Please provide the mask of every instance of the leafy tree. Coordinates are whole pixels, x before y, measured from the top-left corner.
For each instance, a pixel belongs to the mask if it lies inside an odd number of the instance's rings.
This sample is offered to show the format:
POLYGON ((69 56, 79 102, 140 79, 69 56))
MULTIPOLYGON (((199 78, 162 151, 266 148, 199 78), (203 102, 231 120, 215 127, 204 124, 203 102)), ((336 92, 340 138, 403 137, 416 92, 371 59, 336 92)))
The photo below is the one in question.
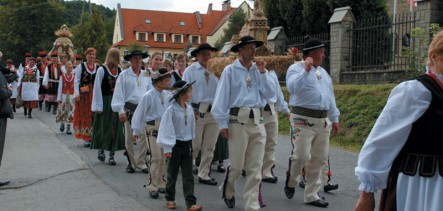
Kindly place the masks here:
POLYGON ((348 6, 350 6, 353 14, 357 21, 358 20, 374 17, 373 18, 382 16, 386 16, 388 15, 387 11, 386 0, 373 0, 369 1, 355 0, 327 0, 327 2, 332 11, 336 8, 348 6))
POLYGON ((325 0, 302 0, 304 7, 302 12, 303 22, 303 27, 306 34, 315 34, 329 32, 330 27, 328 23, 329 20, 332 15, 332 12, 329 7, 325 2, 325 0))
POLYGON ((215 42, 217 43, 214 44, 216 48, 220 49, 224 46, 225 42, 229 42, 231 40, 232 36, 239 33, 243 26, 245 22, 246 13, 240 8, 232 14, 230 18, 229 17, 228 27, 224 29, 224 35, 215 42))
POLYGON ((47 50, 52 48, 52 43, 56 38, 54 33, 60 26, 61 18, 57 14, 63 13, 63 6, 56 0, 13 0, 9 1, 2 1, 0 8, 0 26, 2 26, 2 30, 0 30, 0 47, 5 55, 4 57, 13 59, 17 63, 23 60, 23 55, 25 51, 31 51, 35 56, 37 52, 43 49, 47 50))
POLYGON ((280 1, 276 0, 263 0, 263 2, 262 3, 265 15, 266 16, 268 20, 268 24, 270 28, 278 27, 281 26, 285 26, 285 22, 282 17, 280 12, 279 7, 280 1))
POLYGON ((85 23, 77 25, 73 27, 73 32, 74 36, 73 41, 77 47, 78 51, 82 52, 89 47, 94 47, 97 51, 97 57, 100 61, 104 61, 106 54, 108 48, 110 44, 110 42, 107 38, 105 26, 103 19, 100 13, 97 9, 93 9, 93 13, 85 23))
MULTIPOLYGON (((281 3, 278 4, 280 13, 283 19, 285 24, 284 24, 286 32, 290 37, 293 36, 297 36, 302 35, 305 33, 306 29, 303 28, 303 19, 302 12, 304 8, 304 5, 302 4, 302 0, 277 0, 281 3)), ((270 4, 272 4, 271 1, 270 4)))

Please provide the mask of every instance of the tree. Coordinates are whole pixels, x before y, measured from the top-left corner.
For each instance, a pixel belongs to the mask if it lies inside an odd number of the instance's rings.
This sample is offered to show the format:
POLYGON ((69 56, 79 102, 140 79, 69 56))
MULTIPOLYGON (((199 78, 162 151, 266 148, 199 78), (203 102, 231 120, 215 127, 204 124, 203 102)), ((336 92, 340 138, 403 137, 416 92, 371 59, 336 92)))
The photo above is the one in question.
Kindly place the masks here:
POLYGON ((262 3, 265 15, 266 16, 268 20, 268 24, 270 28, 278 27, 280 26, 284 26, 285 28, 285 23, 283 19, 279 10, 279 7, 280 1, 276 0, 263 0, 263 2, 262 3))
POLYGON ((94 47, 97 51, 97 57, 100 61, 104 61, 110 42, 107 38, 107 35, 104 22, 102 17, 100 13, 97 9, 93 9, 93 13, 92 14, 85 23, 81 24, 81 23, 73 27, 73 32, 74 36, 73 38, 74 44, 79 54, 89 47, 94 47))
POLYGON ((23 55, 25 51, 29 51, 35 55, 39 50, 47 50, 52 48, 52 43, 56 38, 54 33, 60 26, 61 18, 58 14, 62 14, 64 9, 58 0, 15 0, 13 1, 2 1, 0 8, 0 26, 2 26, 2 30, 0 30, 0 47, 5 55, 4 57, 13 59, 17 63, 23 60, 23 55))
POLYGON ((358 20, 369 18, 373 18, 382 16, 386 16, 388 15, 387 11, 386 0, 373 0, 369 1, 353 0, 327 0, 327 2, 329 6, 331 11, 332 11, 336 8, 342 7, 349 6, 351 7, 354 17, 358 20))
POLYGON ((303 6, 304 7, 302 12, 303 22, 302 29, 303 27, 306 34, 315 34, 329 32, 330 27, 328 23, 329 20, 332 15, 332 12, 329 7, 325 2, 325 0, 302 0, 303 6))
POLYGON ((240 8, 234 12, 229 18, 228 27, 224 29, 224 35, 215 42, 217 43, 214 44, 216 48, 221 49, 224 45, 225 43, 230 41, 233 35, 238 34, 242 28, 245 22, 245 19, 246 15, 244 11, 240 8))
MULTIPOLYGON (((278 4, 280 13, 284 21, 285 30, 289 37, 296 36, 304 35, 306 30, 303 27, 303 21, 302 12, 304 8, 304 5, 302 4, 302 0, 279 0, 280 3, 278 4)), ((271 1, 270 4, 272 4, 271 1)))

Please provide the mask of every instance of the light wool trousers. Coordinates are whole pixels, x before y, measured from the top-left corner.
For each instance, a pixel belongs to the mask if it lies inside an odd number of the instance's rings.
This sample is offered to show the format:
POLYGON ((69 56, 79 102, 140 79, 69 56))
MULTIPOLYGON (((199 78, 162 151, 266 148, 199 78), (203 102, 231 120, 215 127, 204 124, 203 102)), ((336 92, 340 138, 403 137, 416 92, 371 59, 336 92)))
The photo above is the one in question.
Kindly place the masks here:
POLYGON ((140 135, 139 134, 139 139, 137 144, 139 145, 139 151, 138 155, 137 160, 135 160, 134 143, 132 137, 133 132, 130 124, 128 120, 124 123, 125 135, 125 143, 127 155, 129 161, 132 167, 133 168, 142 170, 147 168, 146 161, 146 157, 148 149, 148 147, 146 139, 145 131, 144 129, 140 135))
POLYGON ((215 120, 210 112, 205 113, 203 118, 199 117, 196 121, 195 132, 195 138, 193 141, 193 159, 195 160, 198 155, 199 151, 201 151, 201 159, 200 164, 198 170, 198 177, 203 178, 201 179, 207 180, 211 179, 209 175, 210 173, 210 169, 219 132, 218 124, 215 120))
POLYGON ((271 111, 263 111, 264 125, 266 133, 266 139, 264 155, 263 162, 263 166, 262 175, 263 179, 268 178, 273 178, 274 176, 272 169, 273 170, 275 163, 275 151, 277 143, 278 133, 278 115, 277 113, 271 114, 271 111))
POLYGON ((166 182, 164 179, 165 164, 165 160, 163 148, 159 147, 156 143, 157 141, 157 137, 156 133, 158 132, 158 126, 146 125, 146 129, 147 133, 148 144, 151 156, 149 164, 150 166, 150 182, 146 189, 150 191, 158 191, 159 188, 165 188, 166 182))
POLYGON ((291 136, 293 147, 288 173, 286 182, 286 186, 294 188, 297 183, 297 176, 301 174, 303 168, 305 165, 307 184, 306 182, 304 193, 304 202, 307 203, 320 199, 317 194, 322 186, 321 178, 323 169, 327 162, 329 147, 329 137, 332 124, 328 118, 314 118, 293 114, 292 113, 290 118, 291 126, 291 136))
POLYGON ((262 177, 261 173, 263 162, 265 143, 265 129, 263 124, 255 124, 253 119, 249 119, 246 123, 242 124, 236 123, 229 123, 229 155, 230 161, 223 186, 223 197, 230 200, 235 194, 235 182, 240 176, 243 169, 246 173, 246 179, 243 194, 244 210, 257 210, 261 209, 259 198, 260 186, 262 177))

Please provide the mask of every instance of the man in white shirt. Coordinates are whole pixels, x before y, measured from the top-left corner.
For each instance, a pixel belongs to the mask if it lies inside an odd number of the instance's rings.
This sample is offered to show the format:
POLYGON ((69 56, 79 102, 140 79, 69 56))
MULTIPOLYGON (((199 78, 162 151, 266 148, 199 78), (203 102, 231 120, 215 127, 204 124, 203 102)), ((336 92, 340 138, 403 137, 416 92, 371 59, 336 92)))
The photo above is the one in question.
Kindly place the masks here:
POLYGON ((218 80, 213 71, 207 69, 208 62, 211 56, 211 52, 218 51, 207 43, 199 44, 199 47, 191 52, 191 55, 199 60, 184 70, 183 80, 188 82, 197 81, 193 86, 193 91, 191 99, 191 104, 197 117, 196 122, 196 131, 195 138, 193 141, 193 159, 196 159, 201 150, 201 160, 198 169, 198 179, 200 183, 210 185, 217 185, 217 183, 214 179, 210 177, 210 169, 213 157, 219 129, 217 123, 210 112, 213 102, 215 93, 217 88, 218 80))
POLYGON ((235 207, 235 182, 240 176, 243 169, 246 171, 246 179, 243 196, 244 206, 245 210, 259 210, 264 206, 260 202, 260 191, 261 175, 266 137, 261 110, 263 106, 263 99, 272 98, 275 94, 271 77, 265 68, 260 69, 252 62, 256 53, 256 48, 261 46, 264 42, 256 41, 252 36, 245 36, 239 39, 239 43, 231 48, 231 52, 238 52, 238 58, 234 63, 227 66, 224 70, 219 81, 214 99, 214 103, 211 112, 218 123, 220 128, 220 135, 229 140, 229 150, 230 166, 228 166, 225 180, 222 187, 224 201, 229 208, 235 207))
POLYGON ((318 193, 322 185, 321 178, 321 172, 327 161, 329 150, 329 137, 332 129, 334 135, 339 131, 338 118, 340 113, 335 104, 335 97, 333 92, 332 81, 326 70, 320 66, 325 58, 324 50, 324 45, 319 39, 310 39, 305 44, 303 50, 303 55, 305 62, 297 63, 290 66, 286 76, 287 87, 290 94, 290 100, 289 105, 293 107, 290 119, 291 127, 291 140, 293 143, 293 149, 289 163, 288 173, 284 190, 287 198, 292 198, 294 194, 297 176, 301 174, 302 168, 306 166, 306 177, 307 181, 304 193, 304 202, 310 205, 320 207, 327 207, 329 203, 319 197, 318 193))
POLYGON ((132 66, 121 73, 117 80, 116 85, 111 103, 112 110, 119 113, 119 120, 124 123, 126 152, 125 153, 128 158, 129 163, 126 169, 127 173, 134 173, 136 168, 140 169, 143 173, 148 173, 148 169, 145 158, 147 154, 148 148, 147 142, 146 142, 144 129, 140 135, 138 141, 140 145, 138 157, 135 160, 134 145, 132 137, 133 133, 131 126, 131 122, 132 116, 143 95, 152 88, 152 81, 147 71, 141 69, 142 65, 142 59, 148 57, 148 54, 135 50, 123 58, 130 62, 132 66))

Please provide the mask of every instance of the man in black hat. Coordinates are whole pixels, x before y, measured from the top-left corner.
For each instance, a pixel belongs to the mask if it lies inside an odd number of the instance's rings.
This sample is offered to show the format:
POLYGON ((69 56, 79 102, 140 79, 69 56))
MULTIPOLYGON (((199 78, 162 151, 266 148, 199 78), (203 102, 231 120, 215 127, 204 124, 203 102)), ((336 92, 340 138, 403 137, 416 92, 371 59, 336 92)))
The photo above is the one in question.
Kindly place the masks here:
POLYGON ((129 163, 126 169, 127 173, 134 173, 136 168, 140 169, 143 173, 148 173, 148 168, 145 161, 148 149, 148 145, 144 135, 145 133, 143 128, 138 140, 140 145, 138 158, 135 160, 133 137, 132 139, 133 132, 131 126, 131 122, 132 116, 143 95, 152 88, 152 81, 147 71, 141 69, 142 65, 142 60, 149 55, 138 50, 134 50, 129 54, 123 57, 125 60, 130 61, 131 65, 130 67, 122 72, 118 78, 116 84, 113 97, 111 103, 112 110, 119 113, 119 120, 124 123, 126 152, 124 153, 128 158, 129 163))
POLYGON ((201 161, 198 170, 199 183, 210 185, 217 185, 217 183, 214 179, 210 177, 210 168, 213 157, 219 129, 217 123, 210 112, 213 102, 215 93, 217 88, 218 80, 213 71, 208 70, 208 62, 211 56, 211 52, 219 50, 206 43, 203 43, 196 49, 191 52, 191 55, 198 58, 198 61, 194 63, 186 69, 183 76, 183 80, 188 81, 196 81, 191 98, 191 104, 198 118, 196 121, 195 139, 193 141, 193 159, 196 159, 201 150, 201 161))
POLYGON ((255 56, 257 47, 263 45, 263 42, 255 40, 252 36, 245 36, 239 39, 239 43, 231 48, 231 51, 238 52, 238 58, 234 63, 227 66, 222 73, 215 95, 213 107, 211 111, 220 128, 220 135, 224 138, 229 139, 229 151, 230 165, 227 170, 225 181, 223 185, 223 197, 226 204, 229 208, 235 207, 235 182, 240 176, 243 169, 246 171, 246 179, 243 196, 244 206, 245 210, 260 210, 263 206, 259 200, 260 194, 261 172, 262 168, 266 136, 261 111, 264 106, 262 102, 269 98, 273 97, 275 93, 271 76, 264 67, 259 68, 252 62, 255 56))
POLYGON ((290 94, 290 99, 289 104, 292 108, 290 120, 291 124, 291 140, 294 146, 289 163, 289 167, 285 186, 284 190, 287 197, 292 198, 295 191, 296 180, 306 163, 306 177, 307 181, 304 193, 304 202, 310 205, 321 207, 327 207, 328 203, 319 197, 318 193, 322 185, 321 178, 321 172, 327 161, 329 150, 329 138, 331 129, 334 135, 339 131, 338 120, 340 112, 336 106, 331 79, 326 70, 320 66, 325 58, 324 50, 324 45, 319 39, 310 39, 305 44, 303 51, 304 62, 297 63, 290 66, 287 72, 286 79, 287 87, 290 94))

